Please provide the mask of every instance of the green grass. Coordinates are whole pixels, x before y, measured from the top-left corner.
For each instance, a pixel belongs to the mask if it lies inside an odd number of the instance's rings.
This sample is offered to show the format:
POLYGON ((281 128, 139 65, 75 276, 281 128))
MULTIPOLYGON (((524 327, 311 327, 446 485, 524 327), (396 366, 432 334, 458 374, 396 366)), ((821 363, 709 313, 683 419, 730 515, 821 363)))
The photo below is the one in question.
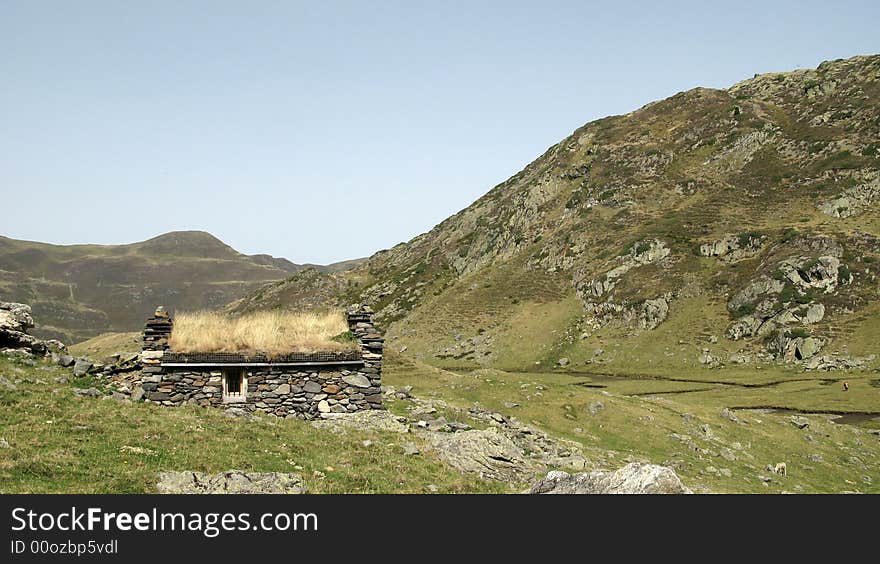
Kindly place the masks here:
POLYGON ((823 375, 830 383, 817 377, 806 381, 791 380, 759 387, 735 385, 754 382, 749 377, 715 375, 729 383, 690 381, 567 373, 482 371, 457 373, 430 367, 392 354, 385 379, 393 385, 411 384, 416 394, 426 397, 437 397, 464 408, 476 404, 532 423, 554 435, 579 442, 592 465, 617 469, 631 459, 673 465, 684 483, 696 491, 765 493, 782 492, 827 493, 845 491, 880 493, 880 440, 866 430, 880 427, 880 421, 858 426, 832 423, 828 415, 806 415, 811 427, 801 431, 789 422, 790 413, 775 413, 746 409, 734 411, 740 421, 735 423, 719 415, 724 407, 762 408, 769 407, 842 412, 880 411, 880 389, 869 384, 877 375, 823 375), (767 473, 766 465, 786 461, 789 474, 786 478, 767 473), (699 450, 695 451, 673 435, 686 436, 699 450), (605 408, 592 415, 588 406, 600 401, 605 408), (757 475, 770 475, 774 480, 766 487, 757 475), (737 459, 730 461, 720 455, 727 448, 737 459), (839 380, 847 378, 851 390, 843 392, 839 380), (710 471, 714 468, 730 470, 729 477, 710 471), (701 425, 708 425, 709 434, 702 432, 701 425))
POLYGON ((341 435, 313 428, 308 422, 265 417, 260 423, 228 418, 220 410, 191 407, 167 408, 146 404, 126 404, 111 400, 78 397, 72 393, 72 386, 86 387, 97 384, 87 377, 72 384, 58 384, 53 379, 70 371, 43 364, 32 367, 0 357, 0 373, 10 380, 27 378, 14 392, 0 387, 0 437, 7 439, 11 448, 0 450, 0 493, 153 493, 159 470, 182 470, 217 472, 232 469, 263 472, 296 472, 302 474, 311 493, 428 493, 431 483, 444 493, 508 492, 507 486, 456 473, 426 451, 417 456, 403 456, 401 442, 418 441, 411 435, 351 431, 341 435), (155 455, 133 454, 119 451, 124 445, 150 449, 155 455), (374 443, 366 448, 361 441, 369 439, 374 443))

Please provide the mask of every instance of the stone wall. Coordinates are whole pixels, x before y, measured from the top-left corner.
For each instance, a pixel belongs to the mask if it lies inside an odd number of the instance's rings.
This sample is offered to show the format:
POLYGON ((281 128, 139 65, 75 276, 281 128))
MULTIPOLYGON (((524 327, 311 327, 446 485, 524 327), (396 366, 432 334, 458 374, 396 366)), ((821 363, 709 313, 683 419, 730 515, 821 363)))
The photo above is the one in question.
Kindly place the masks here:
POLYGON ((384 340, 372 322, 372 309, 357 305, 347 309, 349 328, 358 341, 360 352, 335 356, 325 353, 288 355, 275 362, 261 356, 249 358, 242 355, 225 355, 231 358, 201 363, 204 359, 220 359, 223 355, 180 355, 168 350, 167 341, 172 325, 170 317, 157 315, 148 321, 144 336, 143 369, 133 399, 173 406, 186 404, 215 407, 232 407, 284 417, 314 419, 324 413, 342 413, 381 408, 381 366, 384 340), (246 380, 246 393, 243 398, 223 398, 223 378, 224 370, 241 370, 246 380))
POLYGON ((366 374, 359 368, 349 369, 325 366, 295 368, 247 367, 243 371, 247 379, 247 394, 244 402, 224 403, 222 392, 222 370, 174 368, 158 374, 144 374, 141 383, 144 399, 169 406, 191 404, 209 407, 236 407, 249 411, 257 411, 282 417, 317 418, 322 413, 342 413, 382 408, 380 388, 382 379, 379 374, 366 374))

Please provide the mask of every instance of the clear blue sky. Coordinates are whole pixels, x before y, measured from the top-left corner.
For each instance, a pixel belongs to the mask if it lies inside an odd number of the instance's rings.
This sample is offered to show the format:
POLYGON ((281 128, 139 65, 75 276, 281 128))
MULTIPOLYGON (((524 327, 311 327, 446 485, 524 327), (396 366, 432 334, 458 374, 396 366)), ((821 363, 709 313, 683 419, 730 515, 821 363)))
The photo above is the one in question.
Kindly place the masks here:
POLYGON ((584 123, 603 116, 628 112, 646 103, 696 86, 725 87, 756 73, 814 67, 824 60, 880 52, 880 2, 552 2, 439 2, 149 1, 0 1, 0 235, 58 243, 127 243, 177 229, 206 229, 244 253, 266 252, 296 261, 323 263, 370 254, 425 232, 514 173, 584 123))

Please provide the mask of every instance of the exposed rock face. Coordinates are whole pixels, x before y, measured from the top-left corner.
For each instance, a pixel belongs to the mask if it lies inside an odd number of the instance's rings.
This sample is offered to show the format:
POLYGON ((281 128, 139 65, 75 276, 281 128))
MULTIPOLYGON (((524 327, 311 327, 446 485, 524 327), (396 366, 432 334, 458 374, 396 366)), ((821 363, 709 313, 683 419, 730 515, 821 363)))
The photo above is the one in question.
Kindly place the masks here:
POLYGON ((199 472, 160 472, 157 488, 158 493, 169 494, 302 494, 307 492, 301 475, 289 473, 253 473, 236 470, 231 470, 216 474, 207 474, 199 472))
POLYGON ((670 255, 670 250, 661 240, 653 240, 648 242, 641 242, 633 245, 628 254, 620 258, 620 264, 607 272, 601 277, 588 282, 578 290, 588 299, 589 297, 598 298, 611 292, 617 284, 620 278, 636 267, 654 263, 670 255))
POLYGON ((692 491, 685 487, 673 470, 667 467, 650 464, 632 463, 614 472, 595 471, 586 473, 571 474, 561 471, 551 471, 527 492, 534 494, 688 494, 692 491))
POLYGON ((577 291, 583 302, 587 315, 584 325, 593 330, 600 328, 614 320, 645 330, 650 330, 655 328, 666 319, 673 295, 668 292, 657 297, 634 303, 628 303, 617 299, 614 291, 625 275, 636 268, 659 263, 670 256, 670 250, 662 240, 654 239, 633 244, 628 253, 618 258, 619 264, 599 277, 588 281, 576 284, 577 291))
POLYGON ((371 410, 351 413, 322 413, 321 418, 311 422, 313 427, 339 432, 349 429, 354 430, 371 430, 384 432, 407 433, 409 429, 406 418, 398 416, 383 410, 371 410))
POLYGON ((430 448, 445 462, 461 472, 475 474, 482 477, 511 482, 520 481, 528 475, 536 471, 538 467, 532 462, 525 458, 523 451, 507 436, 497 429, 492 428, 484 430, 469 430, 451 434, 431 433, 427 435, 430 448))
POLYGON ((842 192, 838 197, 817 205, 818 209, 827 215, 838 218, 847 218, 861 213, 867 209, 880 198, 880 171, 870 171, 861 175, 861 183, 842 192))
POLYGON ((746 233, 738 235, 728 234, 719 240, 700 245, 700 255, 708 257, 716 257, 728 262, 735 262, 754 255, 759 251, 765 238, 759 235, 746 233))
POLYGON ((771 337, 763 341, 767 350, 785 361, 801 361, 817 354, 826 341, 822 338, 810 336, 805 330, 793 331, 791 327, 807 327, 820 322, 826 317, 826 306, 818 301, 824 294, 835 294, 840 286, 852 283, 852 275, 838 257, 843 252, 835 241, 827 237, 815 237, 799 241, 800 249, 816 253, 813 257, 800 255, 788 257, 777 262, 772 277, 762 273, 736 293, 727 304, 728 309, 737 319, 731 322, 727 330, 728 339, 737 340, 756 336, 771 337))
POLYGON ((780 263, 779 268, 788 280, 802 290, 815 289, 821 290, 825 293, 832 293, 839 282, 838 278, 841 261, 836 256, 821 256, 814 260, 809 260, 802 257, 789 259, 780 263))

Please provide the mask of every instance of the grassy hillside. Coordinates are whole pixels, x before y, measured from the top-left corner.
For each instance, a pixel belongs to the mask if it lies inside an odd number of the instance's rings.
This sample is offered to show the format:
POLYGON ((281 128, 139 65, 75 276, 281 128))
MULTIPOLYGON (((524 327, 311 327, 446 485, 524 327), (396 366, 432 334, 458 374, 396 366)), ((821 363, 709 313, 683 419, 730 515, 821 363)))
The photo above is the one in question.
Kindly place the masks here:
POLYGON ((249 295, 233 307, 244 310, 296 307, 311 300, 335 304, 358 301, 372 304, 388 331, 389 344, 424 362, 447 368, 549 369, 564 358, 572 370, 594 369, 597 363, 635 371, 698 369, 730 364, 731 354, 752 364, 823 356, 844 357, 877 353, 869 336, 877 333, 880 251, 880 55, 825 62, 817 68, 757 76, 725 90, 695 88, 626 114, 588 123, 464 210, 407 243, 376 254, 358 267, 340 274, 299 273, 263 292, 249 295))
MULTIPOLYGON (((59 246, 0 237, 0 300, 29 303, 39 324, 34 333, 71 343, 109 331, 130 331, 140 329, 145 318, 160 304, 172 309, 215 309, 260 288, 269 281, 282 280, 304 268, 289 261, 265 255, 248 256, 241 254, 208 233, 196 231, 166 233, 147 241, 126 245, 81 245, 59 246)), ((334 271, 349 265, 330 265, 327 269, 334 271)))

